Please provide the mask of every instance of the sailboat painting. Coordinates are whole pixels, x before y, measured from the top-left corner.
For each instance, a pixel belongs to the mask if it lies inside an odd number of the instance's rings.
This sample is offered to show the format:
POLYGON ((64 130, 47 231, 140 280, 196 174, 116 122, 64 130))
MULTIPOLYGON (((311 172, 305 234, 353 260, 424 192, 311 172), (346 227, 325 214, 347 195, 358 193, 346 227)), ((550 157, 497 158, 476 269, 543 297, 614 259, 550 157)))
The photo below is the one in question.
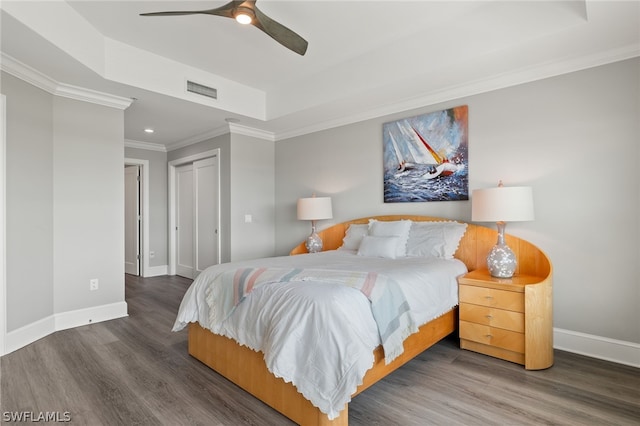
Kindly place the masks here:
POLYGON ((469 200, 468 179, 468 106, 464 105, 448 109, 386 123, 383 123, 384 203, 469 200))

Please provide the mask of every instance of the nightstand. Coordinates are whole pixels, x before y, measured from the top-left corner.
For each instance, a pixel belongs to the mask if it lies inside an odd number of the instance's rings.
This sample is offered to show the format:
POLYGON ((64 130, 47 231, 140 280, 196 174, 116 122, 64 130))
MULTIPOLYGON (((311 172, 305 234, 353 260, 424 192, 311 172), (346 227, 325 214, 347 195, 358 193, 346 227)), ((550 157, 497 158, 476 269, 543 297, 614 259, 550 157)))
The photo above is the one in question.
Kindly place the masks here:
POLYGON ((481 353, 524 365, 526 369, 538 370, 550 367, 553 363, 552 296, 552 286, 551 277, 545 278, 529 275, 515 275, 510 279, 492 277, 486 269, 478 269, 459 277, 459 331, 461 348, 481 353))

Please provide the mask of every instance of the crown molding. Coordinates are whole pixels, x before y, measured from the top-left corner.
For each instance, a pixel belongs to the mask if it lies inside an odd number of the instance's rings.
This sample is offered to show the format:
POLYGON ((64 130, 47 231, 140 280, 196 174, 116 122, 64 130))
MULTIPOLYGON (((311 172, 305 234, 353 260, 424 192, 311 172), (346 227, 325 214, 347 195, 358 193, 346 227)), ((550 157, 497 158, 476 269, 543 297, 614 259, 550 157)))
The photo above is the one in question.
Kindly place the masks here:
POLYGON ((45 91, 53 95, 96 104, 109 107, 123 110, 129 107, 133 101, 132 99, 66 84, 58 82, 42 73, 4 53, 0 51, 0 70, 6 72, 11 75, 45 91))
POLYGON ((11 75, 45 91, 49 93, 54 94, 58 86, 57 82, 40 72, 26 65, 1 51, 0 53, 0 70, 6 72, 11 75))
POLYGON ((248 136, 265 140, 270 141, 276 141, 275 133, 267 131, 242 125, 237 123, 229 122, 229 130, 231 134, 236 134, 248 136))
POLYGON ((198 135, 173 143, 167 145, 167 150, 171 151, 191 145, 226 134, 234 134, 243 135, 270 141, 276 141, 275 134, 271 132, 247 126, 240 125, 236 123, 230 122, 227 125, 221 126, 208 132, 198 135))
POLYGON ((167 152, 167 149, 165 145, 160 144, 133 140, 125 139, 124 142, 124 146, 128 148, 132 148, 146 150, 163 152, 167 152))
POLYGON ((57 96, 64 97, 72 99, 96 104, 117 109, 124 110, 128 108, 133 103, 132 99, 109 94, 75 86, 60 83, 53 94, 57 96))
POLYGON ((226 125, 225 126, 221 126, 210 131, 173 143, 166 145, 167 151, 171 151, 191 145, 214 138, 229 133, 229 130, 226 125))
MULTIPOLYGON (((308 126, 276 133, 246 126, 231 122, 226 126, 221 126, 208 132, 164 146, 136 141, 129 141, 131 147, 150 150, 171 151, 229 133, 249 136, 269 141, 278 141, 402 112, 513 86, 625 60, 640 56, 640 49, 636 43, 621 48, 584 56, 570 57, 560 60, 514 70, 495 76, 461 85, 453 86, 389 104, 308 126)), ((59 83, 51 78, 0 51, 0 69, 51 94, 119 109, 126 109, 133 101, 129 99, 79 87, 59 83)))

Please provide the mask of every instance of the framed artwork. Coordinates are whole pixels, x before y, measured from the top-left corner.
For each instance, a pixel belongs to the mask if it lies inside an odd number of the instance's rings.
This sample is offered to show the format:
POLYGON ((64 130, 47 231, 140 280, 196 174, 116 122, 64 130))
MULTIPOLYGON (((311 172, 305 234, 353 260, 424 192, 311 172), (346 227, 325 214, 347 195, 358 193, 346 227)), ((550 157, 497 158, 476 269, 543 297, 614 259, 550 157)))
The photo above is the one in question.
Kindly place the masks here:
POLYGON ((401 202, 449 201, 469 199, 468 178, 468 106, 465 105, 386 123, 383 124, 384 203, 401 202))

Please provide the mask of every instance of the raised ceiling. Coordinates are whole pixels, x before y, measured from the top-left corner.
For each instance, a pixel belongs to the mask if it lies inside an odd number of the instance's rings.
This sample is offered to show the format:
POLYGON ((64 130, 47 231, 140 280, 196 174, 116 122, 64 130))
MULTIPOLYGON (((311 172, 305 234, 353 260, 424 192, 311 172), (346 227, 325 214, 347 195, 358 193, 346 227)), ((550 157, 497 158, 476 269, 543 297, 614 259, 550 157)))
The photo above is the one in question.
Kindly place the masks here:
POLYGON ((13 73, 20 67, 38 72, 57 83, 136 100, 125 111, 125 139, 171 149, 229 130, 251 133, 276 140, 347 123, 436 103, 640 55, 640 3, 636 1, 364 1, 257 0, 260 10, 304 37, 310 45, 304 57, 291 52, 254 27, 241 25, 230 19, 204 15, 141 18, 140 13, 169 10, 202 10, 222 6, 226 1, 1 1, 3 70, 13 73), (185 91, 187 80, 217 88, 219 98, 214 101, 185 91), (146 126, 156 129, 152 135, 142 132, 146 126))

